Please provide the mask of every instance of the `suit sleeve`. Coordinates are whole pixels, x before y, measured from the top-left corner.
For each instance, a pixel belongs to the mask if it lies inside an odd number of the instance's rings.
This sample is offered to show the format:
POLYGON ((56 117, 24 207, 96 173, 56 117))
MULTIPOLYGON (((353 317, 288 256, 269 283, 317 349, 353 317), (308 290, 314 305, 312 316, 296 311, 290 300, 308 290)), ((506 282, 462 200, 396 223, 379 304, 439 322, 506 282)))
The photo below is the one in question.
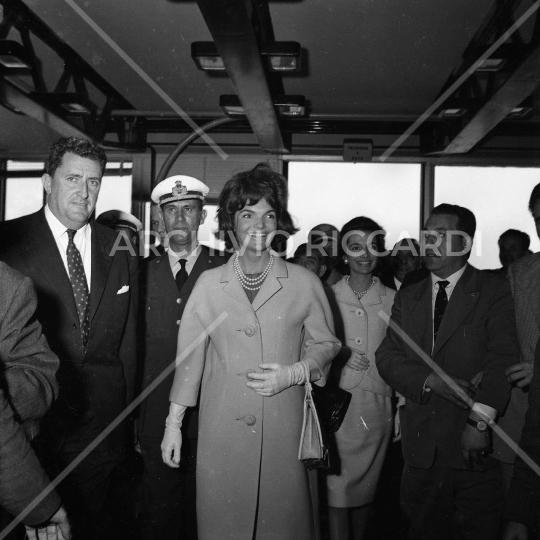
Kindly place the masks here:
POLYGON ((59 365, 59 359, 49 348, 40 324, 35 317, 37 303, 31 280, 24 277, 9 296, 4 295, 8 303, 0 321, 0 361, 3 366, 7 392, 6 396, 18 420, 22 422, 40 419, 47 411, 58 393, 58 386, 55 375, 59 365))
MULTIPOLYGON (((532 526, 537 518, 540 505, 540 478, 520 457, 516 456, 513 474, 507 499, 504 518, 508 520, 532 526)), ((519 446, 540 468, 540 348, 537 344, 536 350, 533 375, 529 390, 529 404, 519 446)))
POLYGON ((137 316, 139 297, 139 284, 138 261, 137 257, 126 255, 128 259, 129 279, 130 300, 127 320, 121 346, 119 353, 119 357, 123 365, 125 381, 126 381, 126 396, 127 404, 131 403, 134 397, 136 384, 138 376, 138 368, 140 364, 138 355, 137 338, 137 326, 139 322, 137 316))
POLYGON ((408 347, 403 339, 402 334, 403 301, 405 294, 399 290, 396 295, 392 309, 391 320, 399 330, 395 331, 391 326, 388 327, 386 335, 376 352, 376 365, 381 378, 393 389, 406 398, 420 404, 426 403, 432 393, 423 391, 425 381, 432 371, 430 367, 420 358, 415 358, 415 353, 408 347))
MULTIPOLYGON (((47 488, 49 481, 38 461, 21 427, 17 422, 13 411, 5 395, 4 391, 0 389, 0 505, 10 513, 15 516, 26 509, 29 504, 47 488)), ((60 507, 60 500, 56 492, 52 489, 23 519, 24 524, 31 526, 48 520, 60 507)))
POLYGON ((310 361, 311 372, 317 365, 323 384, 327 375, 331 361, 336 355, 340 351, 341 343, 335 335, 334 322, 331 308, 329 302, 322 285, 316 277, 313 283, 313 287, 305 296, 309 299, 310 305, 308 311, 308 315, 304 323, 305 334, 304 349, 304 359, 310 361))

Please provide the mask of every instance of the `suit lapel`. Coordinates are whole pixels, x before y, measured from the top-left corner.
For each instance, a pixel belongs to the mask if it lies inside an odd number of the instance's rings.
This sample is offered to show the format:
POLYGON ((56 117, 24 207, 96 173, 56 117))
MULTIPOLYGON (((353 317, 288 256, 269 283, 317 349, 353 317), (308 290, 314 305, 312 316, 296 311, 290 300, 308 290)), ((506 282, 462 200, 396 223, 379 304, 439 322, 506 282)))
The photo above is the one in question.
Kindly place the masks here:
POLYGON ((402 323, 403 327, 409 327, 420 331, 421 333, 414 336, 411 336, 427 355, 431 355, 433 336, 432 296, 431 285, 431 278, 429 277, 421 282, 415 296, 416 302, 412 303, 411 317, 412 321, 407 321, 406 325, 404 320, 402 323))
POLYGON ((479 289, 476 271, 468 264, 464 273, 457 283, 449 301, 441 323, 433 351, 433 358, 452 335, 474 307, 479 298, 479 289))
POLYGON ((42 208, 35 216, 35 223, 31 223, 29 227, 31 233, 27 235, 32 245, 28 246, 30 258, 28 259, 36 272, 41 272, 45 277, 77 324, 79 323, 79 319, 76 305, 70 280, 51 230, 44 215, 44 211, 42 208))
POLYGON ((92 236, 91 240, 92 246, 92 268, 91 281, 90 304, 90 311, 89 316, 91 322, 95 315, 104 292, 113 259, 110 255, 111 243, 107 237, 101 233, 100 228, 95 226, 92 222, 92 236))
POLYGON ((535 256, 531 261, 526 273, 522 273, 522 284, 521 289, 530 292, 529 300, 538 326, 540 329, 540 302, 536 301, 540 293, 540 261, 535 256))
POLYGON ((211 260, 210 256, 209 251, 206 247, 201 245, 201 250, 189 275, 188 278, 184 284, 180 293, 182 297, 183 296, 190 293, 201 274, 208 269, 212 268, 211 260))

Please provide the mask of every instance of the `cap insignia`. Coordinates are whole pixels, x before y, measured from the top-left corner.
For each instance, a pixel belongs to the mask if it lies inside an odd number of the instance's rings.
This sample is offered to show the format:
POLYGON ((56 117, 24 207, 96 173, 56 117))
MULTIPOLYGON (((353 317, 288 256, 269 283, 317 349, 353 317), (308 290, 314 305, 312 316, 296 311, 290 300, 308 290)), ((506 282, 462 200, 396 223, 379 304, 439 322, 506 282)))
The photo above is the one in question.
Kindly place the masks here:
POLYGON ((187 194, 187 190, 186 186, 183 185, 181 181, 177 180, 175 183, 175 187, 172 188, 172 194, 177 197, 183 196, 183 195, 187 194))

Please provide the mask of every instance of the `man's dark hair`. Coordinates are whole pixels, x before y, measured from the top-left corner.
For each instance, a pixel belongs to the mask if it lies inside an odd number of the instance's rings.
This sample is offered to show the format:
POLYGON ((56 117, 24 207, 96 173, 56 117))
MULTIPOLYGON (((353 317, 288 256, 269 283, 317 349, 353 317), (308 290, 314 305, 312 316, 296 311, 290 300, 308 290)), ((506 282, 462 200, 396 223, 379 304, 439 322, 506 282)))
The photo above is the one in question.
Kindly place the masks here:
POLYGON ((294 258, 298 257, 303 255, 317 258, 321 264, 327 265, 327 258, 322 247, 319 247, 321 243, 312 242, 314 243, 304 243, 298 246, 294 253, 294 258))
POLYGON ((469 209, 456 205, 443 203, 437 206, 432 210, 431 215, 451 215, 457 217, 457 230, 458 230, 467 234, 473 239, 476 231, 476 220, 474 214, 469 209))
POLYGON ((540 183, 533 188, 533 189, 530 196, 528 207, 532 215, 534 208, 534 207, 536 203, 540 198, 540 183))
POLYGON ((530 236, 525 232, 513 229, 509 229, 502 233, 499 238, 499 244, 503 237, 509 236, 513 236, 518 237, 522 245, 524 251, 528 250, 530 246, 530 236))
POLYGON ((93 143, 87 139, 76 137, 64 138, 59 139, 53 143, 49 150, 49 154, 46 171, 48 175, 53 176, 55 172, 62 164, 63 156, 67 153, 71 153, 83 158, 86 158, 97 162, 100 164, 103 174, 107 161, 107 157, 102 147, 93 143))
MULTIPOLYGON (((268 163, 259 163, 253 169, 236 174, 226 183, 219 197, 217 215, 219 227, 218 237, 223 240, 228 249, 233 248, 233 242, 230 235, 235 233, 235 214, 247 205, 252 206, 264 199, 275 210, 277 217, 277 230, 292 234, 296 233, 298 229, 294 227, 291 217, 287 210, 288 192, 286 179, 280 174, 272 170, 268 163)), ((281 252, 281 245, 286 239, 277 235, 272 242, 272 248, 281 252)))

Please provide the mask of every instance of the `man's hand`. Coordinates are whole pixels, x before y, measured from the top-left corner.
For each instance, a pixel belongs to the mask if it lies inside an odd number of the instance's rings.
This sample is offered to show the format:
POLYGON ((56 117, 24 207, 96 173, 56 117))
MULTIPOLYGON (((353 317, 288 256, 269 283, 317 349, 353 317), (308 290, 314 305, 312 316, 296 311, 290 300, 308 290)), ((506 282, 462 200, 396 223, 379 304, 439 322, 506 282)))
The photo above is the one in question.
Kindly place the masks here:
MULTIPOLYGON (((469 405, 441 378, 433 371, 426 380, 425 386, 433 391, 440 396, 447 400, 464 409, 470 409, 469 405)), ((471 382, 455 377, 449 376, 453 381, 469 398, 473 398, 476 392, 476 387, 471 382)))
MULTIPOLYGON (((483 457, 492 452, 490 432, 488 428, 485 432, 481 432, 477 429, 467 423, 463 431, 461 439, 461 446, 463 458, 467 467, 471 469, 476 465, 481 466, 483 457)), ((474 421, 482 420, 487 421, 487 419, 472 411, 469 417, 474 421)))
POLYGON ((514 365, 507 369, 505 374, 509 383, 518 387, 522 388, 530 384, 533 374, 533 363, 523 362, 514 365))
POLYGON ((45 527, 37 528, 26 526, 26 533, 29 540, 71 540, 71 533, 70 526, 65 509, 62 505, 55 514, 49 519, 50 523, 45 527))
POLYGON ((528 540, 528 530, 526 525, 519 523, 510 521, 507 524, 502 535, 501 540, 528 540))
POLYGON ((366 371, 369 367, 369 361, 366 357, 365 354, 354 351, 346 364, 349 367, 357 371, 366 371))

